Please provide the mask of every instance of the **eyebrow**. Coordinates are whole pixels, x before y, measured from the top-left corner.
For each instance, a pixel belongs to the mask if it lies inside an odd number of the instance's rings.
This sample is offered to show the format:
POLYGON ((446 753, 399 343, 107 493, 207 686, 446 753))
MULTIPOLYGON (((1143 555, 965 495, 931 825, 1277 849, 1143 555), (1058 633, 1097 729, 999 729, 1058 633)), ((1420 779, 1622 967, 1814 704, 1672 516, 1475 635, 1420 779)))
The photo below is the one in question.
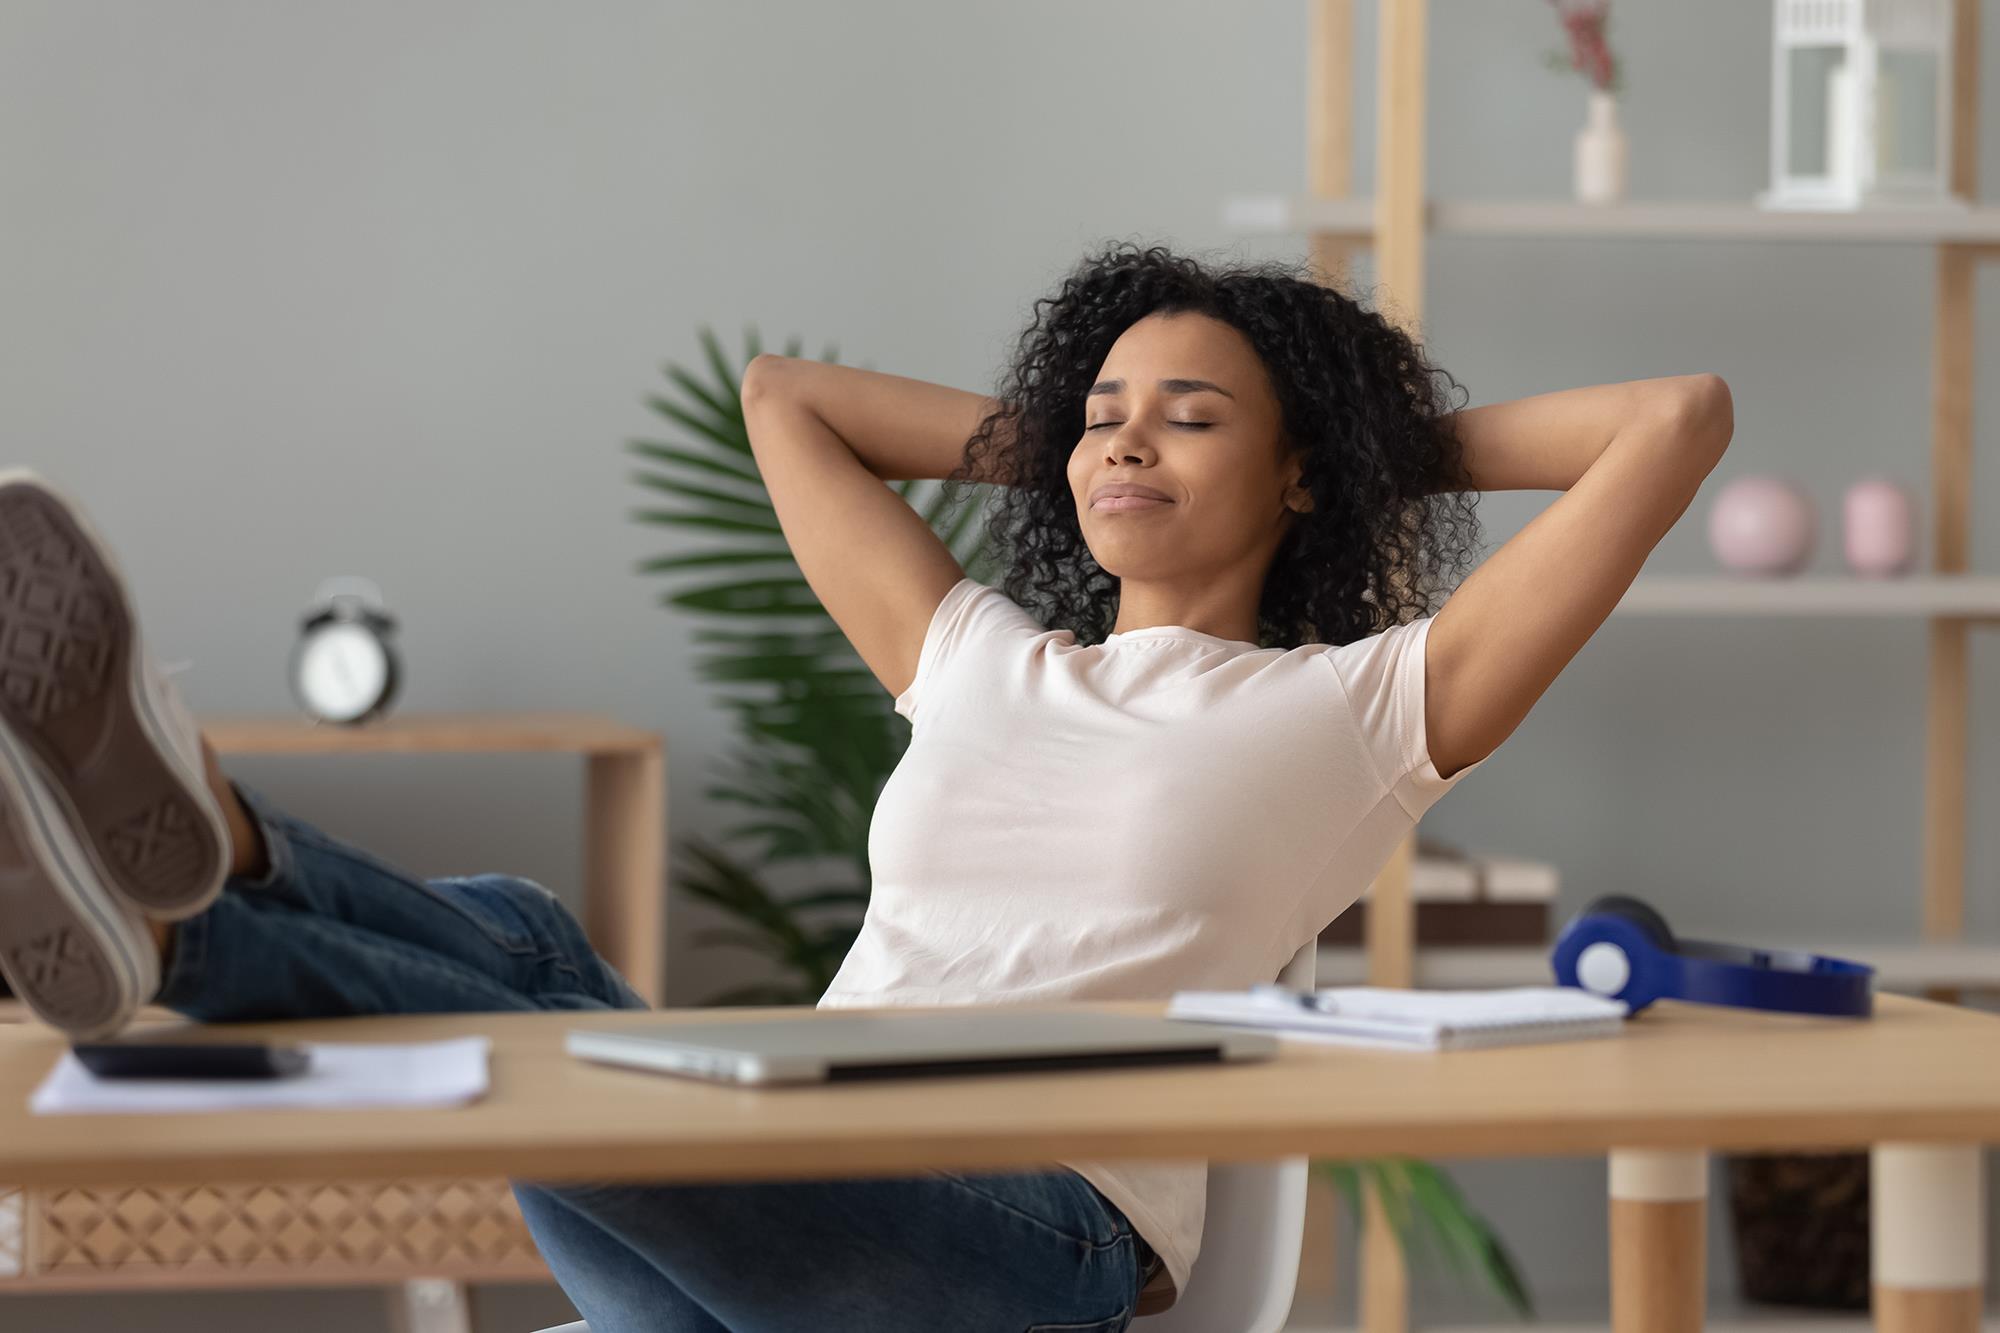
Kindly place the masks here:
MULTIPOLYGON (((1170 378, 1157 381, 1164 394, 1175 395, 1206 391, 1218 393, 1233 399, 1234 395, 1212 382, 1196 379, 1170 378)), ((1089 389, 1086 396, 1114 395, 1123 391, 1126 383, 1121 378, 1099 382, 1089 389)))

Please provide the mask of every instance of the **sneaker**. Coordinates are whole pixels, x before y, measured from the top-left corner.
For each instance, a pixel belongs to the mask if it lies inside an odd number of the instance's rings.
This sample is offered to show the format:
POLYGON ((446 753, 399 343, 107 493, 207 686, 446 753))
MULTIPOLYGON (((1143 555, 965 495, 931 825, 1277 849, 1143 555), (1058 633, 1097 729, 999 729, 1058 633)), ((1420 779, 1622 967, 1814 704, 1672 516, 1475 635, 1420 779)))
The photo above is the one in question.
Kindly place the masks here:
POLYGON ((79 510, 31 471, 0 471, 0 724, 29 759, 39 785, 16 782, 14 814, 30 814, 38 826, 65 818, 97 882, 149 916, 172 920, 194 915, 214 901, 228 872, 229 834, 222 811, 206 785, 199 729, 174 689, 148 657, 113 557, 79 510))
POLYGON ((11 990, 39 1018, 81 1041, 105 1039, 124 1028, 138 1008, 158 994, 160 958, 144 916, 107 890, 37 774, 34 761, 5 729, 0 727, 0 970, 11 990))

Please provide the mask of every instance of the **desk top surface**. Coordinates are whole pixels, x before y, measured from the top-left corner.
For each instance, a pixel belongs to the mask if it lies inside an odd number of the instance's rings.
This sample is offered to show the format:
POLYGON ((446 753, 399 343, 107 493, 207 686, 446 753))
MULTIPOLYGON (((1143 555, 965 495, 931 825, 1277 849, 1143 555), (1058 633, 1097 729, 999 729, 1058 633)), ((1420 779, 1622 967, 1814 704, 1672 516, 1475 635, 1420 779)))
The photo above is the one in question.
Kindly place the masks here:
MULTIPOLYGON (((1452 1156, 1596 1155, 1617 1147, 1850 1148, 1878 1141, 2000 1142, 2000 1015, 1881 994, 1873 1021, 1797 1017, 1660 1002, 1615 1038, 1439 1053, 1381 1050, 1286 1041, 1277 1060, 1242 1065, 983 1075, 752 1089, 579 1062, 561 1049, 566 1029, 802 1012, 737 1009, 413 1016, 219 1026, 189 1032, 190 1039, 425 1040, 481 1032, 494 1038, 491 1093, 477 1105, 455 1109, 30 1116, 26 1099, 66 1047, 62 1035, 35 1023, 0 1024, 0 1183, 31 1184, 251 1179, 328 1179, 489 1174, 528 1179, 740 1179, 912 1174, 927 1166, 998 1169, 1105 1157, 1452 1156)), ((1162 1002, 1090 1002, 1086 1008, 1157 1015, 1162 1002)), ((176 1026, 157 1022, 135 1026, 132 1036, 176 1026)))

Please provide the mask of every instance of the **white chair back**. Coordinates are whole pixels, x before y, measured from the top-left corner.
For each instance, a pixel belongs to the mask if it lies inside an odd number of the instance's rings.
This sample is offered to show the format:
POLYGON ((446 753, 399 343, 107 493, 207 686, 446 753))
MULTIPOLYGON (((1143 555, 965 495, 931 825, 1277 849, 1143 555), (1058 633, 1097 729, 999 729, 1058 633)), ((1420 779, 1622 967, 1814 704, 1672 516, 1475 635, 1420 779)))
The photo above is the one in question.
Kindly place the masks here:
MULTIPOLYGON (((1210 1163, 1201 1246, 1187 1286, 1169 1310, 1134 1320, 1134 1333, 1278 1333, 1288 1321, 1295 1292, 1304 1225, 1308 1178, 1308 1158, 1297 1157, 1261 1162, 1210 1163)), ((1303 945, 1277 977, 1280 984, 1303 991, 1316 986, 1316 938, 1303 945)))
MULTIPOLYGON (((1308 1158, 1298 1157, 1266 1162, 1209 1164, 1202 1245, 1187 1287, 1170 1310, 1133 1321, 1136 1333, 1279 1333, 1287 1321, 1295 1292, 1307 1194, 1308 1158)), ((1282 984, 1302 991, 1316 986, 1316 938, 1305 943, 1276 978, 1282 984)), ((581 1321, 542 1331, 546 1333, 590 1333, 588 1324, 581 1321)))

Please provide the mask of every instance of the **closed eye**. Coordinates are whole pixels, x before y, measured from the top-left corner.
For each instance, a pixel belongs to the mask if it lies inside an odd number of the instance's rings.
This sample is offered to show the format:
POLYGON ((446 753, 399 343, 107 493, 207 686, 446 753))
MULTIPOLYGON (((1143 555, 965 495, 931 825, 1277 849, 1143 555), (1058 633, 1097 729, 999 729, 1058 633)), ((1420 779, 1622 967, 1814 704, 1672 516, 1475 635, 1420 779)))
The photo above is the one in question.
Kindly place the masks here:
MULTIPOLYGON (((1212 427, 1215 423, 1186 422, 1171 422, 1167 424, 1197 429, 1204 429, 1212 427)), ((1086 427, 1086 431, 1122 424, 1118 422, 1101 422, 1086 427)))

